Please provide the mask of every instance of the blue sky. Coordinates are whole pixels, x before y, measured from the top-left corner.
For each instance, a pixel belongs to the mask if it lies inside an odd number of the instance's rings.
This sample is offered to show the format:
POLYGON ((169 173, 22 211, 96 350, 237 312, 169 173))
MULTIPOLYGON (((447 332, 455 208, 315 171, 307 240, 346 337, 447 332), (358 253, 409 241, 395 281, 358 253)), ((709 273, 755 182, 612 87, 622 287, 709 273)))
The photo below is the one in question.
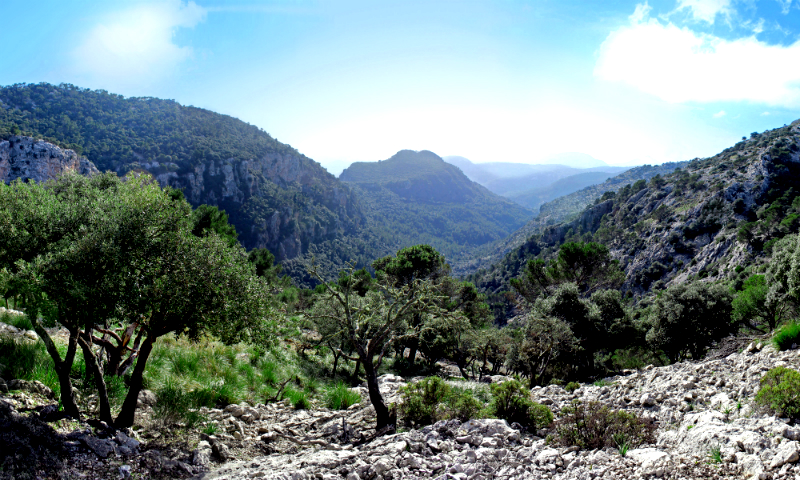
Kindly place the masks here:
POLYGON ((401 149, 429 149, 440 155, 461 155, 476 162, 505 161, 535 163, 562 152, 583 152, 614 165, 658 163, 713 155, 749 133, 777 127, 800 118, 800 0, 528 1, 493 0, 479 1, 186 1, 141 2, 3 0, 4 25, 0 32, 4 52, 0 59, 0 85, 27 82, 68 83, 127 95, 165 98, 235 116, 258 126, 337 173, 349 162, 384 159, 401 149))

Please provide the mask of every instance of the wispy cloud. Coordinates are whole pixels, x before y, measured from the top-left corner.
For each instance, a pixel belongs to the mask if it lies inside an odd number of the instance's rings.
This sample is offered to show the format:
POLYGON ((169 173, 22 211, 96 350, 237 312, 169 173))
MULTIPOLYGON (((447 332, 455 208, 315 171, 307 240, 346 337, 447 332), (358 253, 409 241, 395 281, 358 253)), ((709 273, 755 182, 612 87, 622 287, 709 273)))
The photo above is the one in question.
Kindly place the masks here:
POLYGON ((717 15, 721 15, 730 17, 733 12, 732 4, 731 0, 678 0, 677 10, 683 10, 688 9, 695 20, 703 21, 710 24, 714 24, 717 15))
POLYGON ((726 115, 726 112, 723 110, 722 110, 718 112, 714 114, 713 113, 713 118, 720 118, 726 115))
POLYGON ((777 0, 777 1, 781 6, 781 10, 784 15, 788 14, 791 8, 793 1, 791 0, 777 0))
POLYGON ((770 112, 768 111, 764 111, 766 112, 761 113, 761 116, 769 116, 770 114, 770 112))
POLYGON ((695 102, 746 101, 786 107, 800 106, 800 42, 788 46, 772 45, 760 41, 754 36, 731 40, 677 26, 671 22, 664 22, 634 13, 630 24, 613 31, 601 45, 594 73, 596 77, 608 81, 624 83, 670 102, 695 102))
POLYGON ((109 85, 152 83, 170 75, 183 62, 192 56, 193 51, 191 47, 177 45, 174 41, 175 31, 179 28, 192 28, 206 17, 206 10, 191 1, 185 4, 178 0, 164 2, 142 5, 121 11, 104 19, 88 31, 87 35, 73 51, 73 67, 77 75, 94 80, 94 82, 109 85))

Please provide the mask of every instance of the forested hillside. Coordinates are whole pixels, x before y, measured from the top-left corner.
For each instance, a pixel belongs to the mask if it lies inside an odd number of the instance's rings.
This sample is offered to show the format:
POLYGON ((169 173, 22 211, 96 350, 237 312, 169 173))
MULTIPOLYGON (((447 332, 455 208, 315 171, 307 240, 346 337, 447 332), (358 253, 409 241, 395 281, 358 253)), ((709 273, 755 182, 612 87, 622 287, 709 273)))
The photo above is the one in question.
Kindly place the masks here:
POLYGON ((363 224, 363 215, 355 195, 318 164, 287 145, 279 142, 257 127, 228 116, 166 100, 151 98, 128 98, 103 91, 83 89, 70 85, 23 84, 0 88, 0 138, 5 139, 17 133, 47 140, 83 154, 102 171, 111 170, 121 174, 134 170, 145 170, 154 175, 161 184, 181 188, 192 205, 213 204, 225 210, 239 233, 239 239, 247 248, 268 247, 281 261, 306 253, 310 245, 354 233, 363 224))
POLYGON ((657 175, 605 193, 572 220, 545 227, 514 249, 497 265, 480 271, 471 277, 481 289, 491 294, 496 305, 503 304, 509 307, 502 292, 510 290, 509 281, 521 272, 530 259, 550 259, 562 243, 570 241, 594 241, 607 246, 625 274, 621 289, 627 297, 637 297, 673 284, 695 279, 716 279, 737 280, 748 265, 758 265, 779 238, 800 230, 800 146, 800 120, 791 125, 751 136, 711 158, 694 160, 666 175, 657 175))
MULTIPOLYGON (((432 152, 405 150, 382 162, 355 163, 341 174, 340 179, 353 188, 357 193, 367 219, 366 226, 356 238, 343 239, 338 247, 354 253, 365 265, 369 265, 369 255, 377 258, 403 247, 424 243, 430 244, 452 261, 470 257, 476 247, 504 238, 532 217, 532 212, 491 192, 470 180, 457 168, 445 162, 432 152)), ((315 249, 317 260, 333 254, 315 249)))

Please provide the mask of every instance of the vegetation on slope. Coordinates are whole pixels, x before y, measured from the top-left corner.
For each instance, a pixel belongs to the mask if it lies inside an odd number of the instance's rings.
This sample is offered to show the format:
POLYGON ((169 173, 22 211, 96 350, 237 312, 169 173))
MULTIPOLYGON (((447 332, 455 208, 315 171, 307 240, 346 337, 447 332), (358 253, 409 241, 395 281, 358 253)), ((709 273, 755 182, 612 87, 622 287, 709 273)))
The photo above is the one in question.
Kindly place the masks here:
POLYGON ((17 133, 40 138, 71 148, 84 155, 102 171, 111 170, 123 175, 129 171, 148 171, 163 184, 182 189, 192 205, 211 204, 225 210, 240 234, 239 239, 247 248, 268 247, 281 260, 294 257, 308 251, 310 245, 343 236, 356 230, 362 220, 358 204, 351 192, 318 164, 287 145, 279 142, 257 127, 225 115, 156 98, 127 98, 101 90, 82 89, 71 85, 21 84, 0 88, 0 140, 17 133))

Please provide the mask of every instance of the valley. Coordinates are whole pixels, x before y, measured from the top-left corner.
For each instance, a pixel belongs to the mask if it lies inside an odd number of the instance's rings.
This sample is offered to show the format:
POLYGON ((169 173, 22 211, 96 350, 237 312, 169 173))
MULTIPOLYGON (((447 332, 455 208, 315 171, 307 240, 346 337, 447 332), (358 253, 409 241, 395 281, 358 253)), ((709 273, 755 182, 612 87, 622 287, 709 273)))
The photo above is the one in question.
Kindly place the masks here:
POLYGON ((15 457, 0 453, 0 478, 24 478, 342 478, 349 480, 404 478, 756 478, 789 479, 798 474, 799 359, 800 259, 800 121, 749 136, 713 156, 652 166, 610 167, 581 153, 561 158, 566 164, 476 163, 423 150, 402 150, 381 161, 352 163, 336 178, 313 160, 254 126, 228 116, 166 100, 128 97, 66 85, 22 84, 0 89, 0 327, 0 446, 28 453, 15 457))

